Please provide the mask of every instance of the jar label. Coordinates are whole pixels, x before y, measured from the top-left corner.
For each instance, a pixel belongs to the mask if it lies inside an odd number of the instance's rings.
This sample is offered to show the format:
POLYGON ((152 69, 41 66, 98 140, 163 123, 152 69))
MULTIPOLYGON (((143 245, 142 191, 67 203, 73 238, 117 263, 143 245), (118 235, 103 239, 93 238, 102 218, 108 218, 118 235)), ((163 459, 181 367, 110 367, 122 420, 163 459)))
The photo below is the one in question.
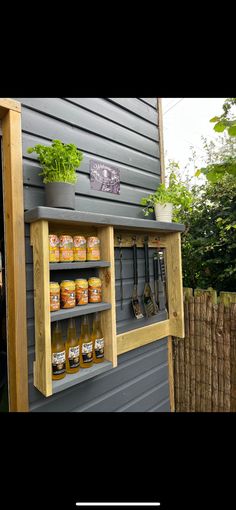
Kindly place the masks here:
POLYGON ((80 364, 80 346, 78 345, 79 346, 71 347, 69 349, 68 356, 69 364, 70 368, 77 368, 80 364))
POLYGON ((67 250, 63 248, 60 248, 60 261, 72 261, 74 260, 73 253, 73 249, 67 249, 67 250))
POLYGON ((65 351, 60 351, 62 352, 53 352, 52 355, 52 369, 53 375, 59 375, 65 372, 66 368, 65 363, 66 356, 65 358, 65 351))
POLYGON ((103 358, 104 356, 104 338, 100 338, 102 339, 97 339, 96 338, 94 348, 95 346, 95 352, 96 358, 103 358))
POLYGON ((102 300, 102 293, 101 288, 99 288, 89 287, 89 302, 92 303, 101 302, 102 300))
POLYGON ((71 291, 66 289, 63 289, 62 293, 61 291, 61 308, 71 308, 75 307, 75 291, 71 291))
POLYGON ((83 343, 82 346, 82 358, 84 363, 88 363, 92 361, 93 359, 93 342, 89 342, 87 343, 83 343))
POLYGON ((79 305, 84 305, 88 304, 88 289, 78 288, 77 286, 76 297, 76 304, 79 305))

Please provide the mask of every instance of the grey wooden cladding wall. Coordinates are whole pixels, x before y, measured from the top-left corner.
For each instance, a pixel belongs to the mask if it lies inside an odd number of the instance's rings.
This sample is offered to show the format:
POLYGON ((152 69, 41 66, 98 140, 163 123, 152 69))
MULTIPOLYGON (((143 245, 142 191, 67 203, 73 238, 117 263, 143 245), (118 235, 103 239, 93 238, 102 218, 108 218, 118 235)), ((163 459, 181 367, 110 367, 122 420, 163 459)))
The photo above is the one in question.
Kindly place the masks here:
POLYGON ((167 360, 167 344, 165 339, 119 356, 119 366, 111 371, 98 376, 77 386, 50 397, 38 400, 38 392, 30 383, 29 387, 31 403, 31 410, 35 412, 41 411, 45 412, 50 411, 54 412, 67 410, 81 412, 120 412, 124 411, 128 412, 137 411, 142 412, 151 410, 166 411, 170 411, 169 402, 169 392, 168 381, 166 377, 168 361, 167 360))
MULTIPOLYGON (((38 174, 40 170, 36 155, 27 153, 27 148, 38 143, 50 144, 52 139, 58 138, 67 143, 74 143, 84 154, 84 159, 78 171, 79 178, 76 190, 76 206, 77 210, 138 218, 144 218, 140 201, 141 197, 153 192, 160 182, 159 138, 158 125, 158 117, 155 98, 15 98, 22 103, 22 127, 25 210, 44 204, 44 186, 38 174), (121 179, 121 195, 114 195, 106 193, 95 193, 90 189, 89 174, 89 163, 92 158, 119 167, 121 179)), ((167 355, 167 343, 166 339, 120 356, 118 360, 119 366, 111 371, 46 399, 33 385, 34 337, 33 272, 32 259, 32 250, 29 237, 29 224, 25 230, 26 254, 28 354, 29 366, 29 388, 30 410, 35 411, 80 411, 169 411, 169 397, 167 355)))

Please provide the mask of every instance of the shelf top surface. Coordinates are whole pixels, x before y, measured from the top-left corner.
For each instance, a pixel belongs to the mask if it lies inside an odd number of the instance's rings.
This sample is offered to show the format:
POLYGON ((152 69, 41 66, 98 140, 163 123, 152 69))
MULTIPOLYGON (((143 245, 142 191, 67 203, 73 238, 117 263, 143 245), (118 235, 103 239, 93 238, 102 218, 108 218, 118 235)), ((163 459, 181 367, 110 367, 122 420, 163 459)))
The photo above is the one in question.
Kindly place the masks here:
POLYGON ((92 224, 97 226, 110 225, 118 228, 129 229, 138 229, 146 231, 180 232, 185 231, 185 225, 177 223, 157 222, 159 221, 145 219, 128 217, 94 213, 74 210, 61 209, 39 206, 25 212, 25 223, 31 223, 40 220, 45 220, 53 222, 68 223, 92 224))
POLYGON ((72 374, 68 374, 62 379, 57 381, 53 381, 52 385, 53 387, 53 394, 64 390, 94 377, 112 369, 112 363, 105 360, 104 362, 99 364, 95 364, 91 367, 86 369, 80 368, 79 372, 72 374))

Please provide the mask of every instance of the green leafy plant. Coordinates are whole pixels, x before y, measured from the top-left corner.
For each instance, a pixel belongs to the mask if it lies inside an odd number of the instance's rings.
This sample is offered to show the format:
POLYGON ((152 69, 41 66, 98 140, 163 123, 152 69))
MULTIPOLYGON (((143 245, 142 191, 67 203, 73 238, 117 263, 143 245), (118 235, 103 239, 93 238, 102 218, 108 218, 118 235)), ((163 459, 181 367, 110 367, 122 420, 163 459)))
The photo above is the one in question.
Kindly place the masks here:
POLYGON ((52 140, 52 145, 49 146, 38 144, 34 147, 30 147, 26 150, 29 154, 35 152, 38 156, 39 161, 42 168, 42 173, 38 174, 43 176, 43 181, 45 184, 53 182, 63 182, 73 184, 75 184, 77 180, 76 170, 80 165, 83 158, 83 153, 77 149, 76 145, 72 144, 65 144, 59 140, 52 140))
POLYGON ((236 105, 236 98, 227 98, 224 103, 223 106, 223 114, 220 116, 216 116, 214 117, 209 121, 215 123, 214 130, 219 133, 224 131, 227 130, 228 134, 231 136, 236 136, 236 118, 234 112, 233 114, 233 110, 236 105))
POLYGON ((174 207, 173 210, 173 221, 179 221, 179 213, 180 209, 186 211, 191 210, 192 197, 192 193, 188 188, 180 179, 176 171, 179 167, 178 163, 171 162, 170 165, 169 186, 167 188, 164 183, 160 184, 155 193, 151 194, 147 197, 143 197, 140 203, 145 206, 143 209, 145 216, 147 216, 153 212, 155 204, 159 203, 160 204, 172 203, 174 207))

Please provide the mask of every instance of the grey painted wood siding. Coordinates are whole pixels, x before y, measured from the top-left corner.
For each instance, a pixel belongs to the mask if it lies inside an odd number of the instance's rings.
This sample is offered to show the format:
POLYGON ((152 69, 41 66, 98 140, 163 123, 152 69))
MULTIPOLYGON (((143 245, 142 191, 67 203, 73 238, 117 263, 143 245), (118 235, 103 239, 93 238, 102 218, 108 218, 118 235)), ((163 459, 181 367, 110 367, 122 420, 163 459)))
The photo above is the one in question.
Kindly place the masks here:
MULTIPOLYGON (((15 98, 22 103, 22 127, 24 182, 24 200, 25 210, 44 204, 44 186, 38 174, 40 170, 35 154, 28 155, 27 148, 37 143, 50 144, 52 139, 58 138, 67 143, 75 143, 84 154, 84 159, 78 172, 79 178, 76 189, 76 206, 78 210, 138 218, 144 218, 140 201, 141 197, 153 192, 160 182, 160 171, 158 117, 155 98, 15 98), (115 165, 120 169, 121 181, 121 194, 115 195, 90 190, 89 171, 89 161, 94 158, 115 165)), ((163 340, 120 356, 118 368, 56 395, 46 399, 33 385, 34 332, 33 279, 32 254, 29 237, 29 225, 26 225, 25 233, 26 255, 28 347, 29 371, 29 386, 30 410, 38 411, 169 411, 167 352, 167 339, 163 340)), ((118 322, 122 319, 117 311, 118 322)))

